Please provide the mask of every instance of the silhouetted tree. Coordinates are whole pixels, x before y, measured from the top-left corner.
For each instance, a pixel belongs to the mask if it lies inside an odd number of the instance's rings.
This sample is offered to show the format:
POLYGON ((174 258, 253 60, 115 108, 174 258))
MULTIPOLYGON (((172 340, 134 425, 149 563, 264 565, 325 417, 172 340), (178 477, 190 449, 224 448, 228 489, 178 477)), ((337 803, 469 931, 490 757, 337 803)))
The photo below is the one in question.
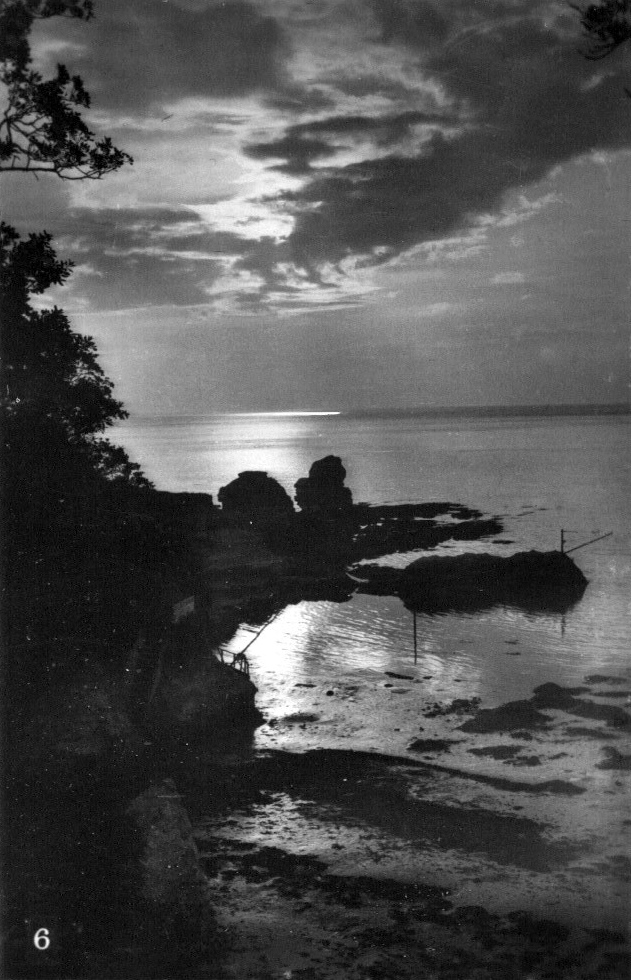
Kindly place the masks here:
POLYGON ((581 23, 589 45, 584 56, 590 60, 599 60, 609 55, 620 46, 631 39, 631 0, 603 0, 603 2, 589 5, 584 7, 574 4, 570 4, 580 15, 581 23))
POLYGON ((92 3, 88 0, 0 0, 0 80, 5 86, 6 107, 0 118, 0 171, 52 172, 65 179, 97 179, 131 161, 131 157, 114 146, 108 137, 97 138, 82 118, 80 110, 90 107, 90 98, 79 75, 71 76, 64 65, 58 64, 56 74, 47 80, 31 67, 31 54, 28 37, 34 20, 60 16, 88 19, 92 16, 92 3))
MULTIPOLYGON (((61 308, 40 309, 36 298, 52 286, 64 284, 73 264, 57 257, 48 231, 21 236, 10 225, 0 222, 0 401, 2 429, 0 488, 2 492, 3 554, 3 603, 11 640, 39 657, 37 641, 83 629, 91 639, 104 630, 121 629, 127 614, 140 599, 135 569, 152 557, 158 564, 165 555, 158 527, 145 515, 144 492, 151 486, 122 448, 114 446, 102 435, 111 424, 128 416, 98 362, 95 341, 74 331, 61 308)), ((0 173, 48 171, 64 179, 96 179, 132 160, 105 138, 97 138, 81 118, 80 110, 89 106, 89 97, 79 76, 71 78, 64 66, 58 66, 55 78, 45 80, 31 68, 29 33, 35 19, 62 16, 86 19, 92 15, 91 0, 0 0, 0 173)), ((25 653, 7 663, 10 670, 28 674, 30 661, 25 653)))
MULTIPOLYGON (((98 363, 94 341, 73 331, 64 312, 57 307, 47 310, 35 309, 31 299, 54 285, 61 285, 69 276, 73 263, 58 259, 47 232, 33 233, 23 240, 11 226, 0 223, 0 315, 2 319, 0 379, 0 399, 4 428, 5 481, 10 504, 12 486, 22 492, 26 480, 35 490, 37 472, 48 477, 40 489, 45 492, 55 471, 62 481, 65 465, 76 475, 76 466, 99 478, 124 481, 141 486, 147 485, 137 466, 129 461, 123 450, 98 437, 108 426, 127 415, 98 363)), ((59 16, 89 19, 93 11, 91 0, 0 0, 0 80, 4 85, 4 109, 0 122, 0 172, 47 171, 67 179, 98 178, 132 160, 128 155, 112 146, 110 139, 95 137, 77 111, 90 105, 89 97, 79 76, 70 77, 65 66, 59 64, 55 78, 47 80, 31 68, 30 31, 35 20, 59 16)))
MULTIPOLYGON (((70 273, 71 264, 57 259, 48 233, 31 234, 25 241, 8 225, 0 222, 0 315, 2 326, 0 341, 0 404, 3 413, 6 491, 9 495, 12 487, 23 494, 27 482, 32 488, 35 474, 43 470, 48 475, 41 488, 50 487, 52 472, 60 473, 58 481, 68 482, 71 474, 63 481, 64 465, 68 465, 70 455, 95 475, 106 480, 122 480, 140 486, 148 485, 136 464, 131 463, 124 452, 97 436, 114 422, 128 416, 122 404, 113 397, 113 383, 106 377, 97 360, 95 343, 92 339, 73 331, 64 312, 58 308, 39 310, 32 307, 31 298, 53 285, 63 283, 70 273)), ((76 465, 72 475, 76 485, 76 465)))

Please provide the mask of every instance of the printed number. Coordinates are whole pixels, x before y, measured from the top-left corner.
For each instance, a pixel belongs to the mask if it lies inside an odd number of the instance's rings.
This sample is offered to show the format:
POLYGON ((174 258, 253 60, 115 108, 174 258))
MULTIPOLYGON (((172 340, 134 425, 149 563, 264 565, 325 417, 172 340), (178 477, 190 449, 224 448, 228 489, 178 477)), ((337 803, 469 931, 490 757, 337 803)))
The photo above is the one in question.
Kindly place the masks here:
POLYGON ((45 928, 39 928, 35 934, 33 940, 34 946, 39 950, 45 950, 49 948, 50 942, 49 931, 45 928))

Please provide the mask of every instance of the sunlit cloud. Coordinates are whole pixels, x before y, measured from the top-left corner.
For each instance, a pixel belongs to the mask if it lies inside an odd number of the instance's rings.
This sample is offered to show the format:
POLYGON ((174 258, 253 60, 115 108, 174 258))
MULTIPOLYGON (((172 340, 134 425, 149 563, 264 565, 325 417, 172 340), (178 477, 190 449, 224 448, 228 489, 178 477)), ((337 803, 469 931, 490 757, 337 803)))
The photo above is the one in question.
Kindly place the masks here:
MULTIPOLYGON (((619 349, 630 203, 621 175, 630 162, 631 113, 623 87, 628 83, 621 59, 593 66, 577 51, 581 29, 571 9, 545 0, 95 0, 95 18, 87 23, 51 17, 33 32, 36 62, 45 71, 64 59, 72 71, 80 71, 93 97, 89 121, 135 157, 133 165, 101 181, 59 186, 14 178, 3 209, 22 231, 45 225, 55 235, 55 247, 77 264, 66 287, 48 293, 63 306, 90 317, 160 316, 215 325, 229 317, 298 330, 303 322, 344 324, 354 341, 343 347, 341 360, 360 388, 380 390, 371 357, 359 355, 362 331, 372 330, 369 348, 381 350, 382 340, 392 367, 422 371, 427 343, 444 354, 478 338, 515 336, 523 351, 541 341, 533 325, 543 323, 559 342, 572 345, 558 332, 561 323, 576 335, 603 330, 595 294, 605 297, 609 350, 619 349), (608 211, 608 186, 616 189, 616 205, 608 211)), ((413 398, 414 371, 406 387, 413 398)))

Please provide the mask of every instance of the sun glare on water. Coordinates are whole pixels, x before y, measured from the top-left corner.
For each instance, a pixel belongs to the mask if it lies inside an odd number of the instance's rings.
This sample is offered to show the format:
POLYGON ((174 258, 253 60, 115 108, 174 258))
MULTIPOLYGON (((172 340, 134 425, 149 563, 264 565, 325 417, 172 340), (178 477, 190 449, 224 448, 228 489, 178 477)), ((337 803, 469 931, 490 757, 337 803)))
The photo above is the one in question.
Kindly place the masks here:
POLYGON ((277 417, 292 417, 315 416, 336 416, 342 414, 338 411, 269 411, 265 412, 253 412, 229 413, 234 417, 260 417, 264 418, 277 417))

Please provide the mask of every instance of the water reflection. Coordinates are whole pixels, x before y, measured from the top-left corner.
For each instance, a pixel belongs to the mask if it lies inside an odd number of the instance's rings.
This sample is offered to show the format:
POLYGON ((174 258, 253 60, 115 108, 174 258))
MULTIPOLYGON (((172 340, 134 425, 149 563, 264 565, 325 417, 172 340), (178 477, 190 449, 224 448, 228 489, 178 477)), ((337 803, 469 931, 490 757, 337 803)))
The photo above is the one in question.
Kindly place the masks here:
MULTIPOLYGON (((462 612, 433 616, 417 613, 418 657, 414 664, 412 614, 397 597, 356 595, 345 605, 328 602, 302 602, 286 608, 248 649, 253 681, 259 689, 258 702, 265 715, 271 718, 302 711, 333 709, 338 702, 326 700, 326 690, 362 683, 375 699, 380 691, 390 699, 368 704, 358 697, 355 703, 344 702, 344 710, 327 730, 327 737, 335 742, 338 723, 355 726, 361 743, 383 745, 385 739, 404 751, 405 736, 393 734, 395 729, 410 732, 409 712, 417 697, 392 699, 386 671, 409 675, 419 694, 441 701, 478 695, 487 707, 530 696, 535 685, 546 680, 571 687, 589 673, 620 672, 622 652, 611 646, 604 651, 589 632, 591 616, 585 600, 564 615, 534 613, 515 608, 497 607, 472 614, 462 612)), ((239 652, 252 638, 252 632, 242 629, 229 644, 230 651, 239 652)), ((393 681, 393 687, 410 685, 393 681)))
POLYGON ((534 596, 530 594, 514 597, 513 601, 507 602, 502 599, 494 599, 490 596, 454 595, 439 604, 430 597, 421 595, 405 600, 404 605, 411 611, 422 612, 432 616, 438 616, 453 613, 466 613, 473 614, 497 608, 513 609, 520 610, 534 618, 542 617, 560 624, 563 629, 567 614, 578 605, 581 596, 569 595, 560 593, 543 597, 534 596))

